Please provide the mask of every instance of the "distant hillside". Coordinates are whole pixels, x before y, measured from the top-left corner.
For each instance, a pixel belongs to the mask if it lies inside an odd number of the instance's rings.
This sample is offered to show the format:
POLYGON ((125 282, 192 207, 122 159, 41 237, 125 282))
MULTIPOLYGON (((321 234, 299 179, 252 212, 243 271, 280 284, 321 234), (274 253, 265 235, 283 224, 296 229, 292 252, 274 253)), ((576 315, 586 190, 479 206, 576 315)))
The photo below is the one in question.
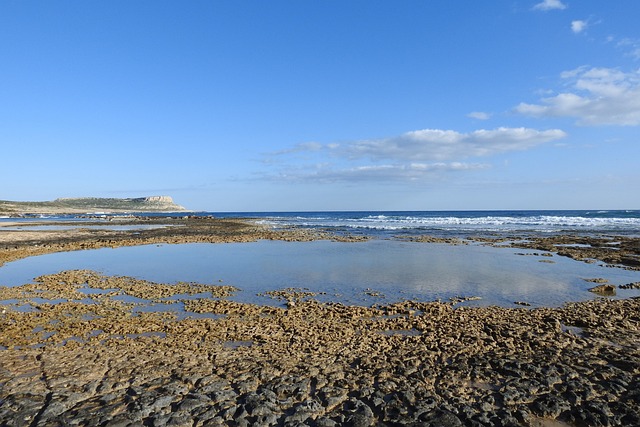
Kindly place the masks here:
POLYGON ((91 197, 81 198, 60 198, 53 201, 33 202, 0 201, 0 214, 39 213, 49 214, 52 213, 91 213, 100 212, 111 213, 134 212, 163 212, 186 211, 185 208, 174 203, 171 197, 167 196, 149 196, 151 197, 131 198, 95 198, 91 197))

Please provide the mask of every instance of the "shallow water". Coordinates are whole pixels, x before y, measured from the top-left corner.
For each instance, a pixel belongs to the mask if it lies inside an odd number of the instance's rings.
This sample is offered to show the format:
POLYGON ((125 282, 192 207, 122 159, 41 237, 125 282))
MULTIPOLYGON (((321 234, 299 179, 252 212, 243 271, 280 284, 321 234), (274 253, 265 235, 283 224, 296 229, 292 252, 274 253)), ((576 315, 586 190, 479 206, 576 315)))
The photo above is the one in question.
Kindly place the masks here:
POLYGON ((31 225, 27 226, 17 225, 3 227, 0 231, 49 231, 59 231, 83 229, 121 231, 142 230, 146 230, 180 226, 178 225, 165 224, 161 225, 145 224, 123 225, 86 225, 78 224, 76 225, 31 225))
MULTIPOLYGON (((640 272, 588 264, 557 256, 549 257, 515 255, 530 252, 522 249, 489 247, 475 244, 462 246, 382 240, 356 243, 343 243, 326 241, 298 242, 263 241, 250 243, 151 245, 48 254, 11 262, 0 268, 0 285, 13 286, 31 282, 37 276, 72 269, 91 269, 109 275, 127 275, 156 282, 173 283, 181 281, 232 285, 242 289, 231 299, 262 304, 280 304, 270 298, 256 295, 262 292, 292 287, 325 293, 316 297, 320 300, 366 305, 410 299, 423 301, 478 296, 480 300, 464 302, 468 305, 492 305, 513 306, 515 301, 525 301, 534 306, 559 306, 565 302, 599 298, 586 290, 594 285, 583 280, 589 278, 604 278, 614 285, 640 281, 640 272)), ((618 290, 618 297, 639 296, 640 290, 618 290)))

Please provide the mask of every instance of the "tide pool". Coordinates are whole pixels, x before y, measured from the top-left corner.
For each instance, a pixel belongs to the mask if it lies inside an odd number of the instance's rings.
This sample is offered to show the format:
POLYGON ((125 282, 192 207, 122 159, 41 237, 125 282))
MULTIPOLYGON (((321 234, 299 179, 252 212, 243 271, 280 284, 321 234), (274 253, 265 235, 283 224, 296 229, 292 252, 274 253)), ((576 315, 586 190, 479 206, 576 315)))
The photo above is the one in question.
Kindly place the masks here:
MULTIPOLYGON (((407 242, 390 240, 372 240, 367 242, 347 243, 324 241, 301 242, 263 241, 248 243, 150 245, 47 254, 7 263, 0 268, 0 285, 14 286, 32 282, 37 276, 75 269, 91 269, 106 275, 130 276, 161 283, 174 283, 180 281, 231 285, 241 289, 231 299, 244 302, 263 304, 281 304, 268 297, 256 295, 269 291, 287 288, 299 288, 318 293, 317 299, 359 305, 383 304, 404 300, 430 301, 458 297, 480 297, 480 300, 468 301, 464 305, 489 305, 514 306, 515 301, 524 301, 534 306, 559 306, 566 302, 600 298, 587 290, 595 285, 583 279, 603 278, 616 285, 640 281, 640 272, 583 263, 555 255, 551 257, 535 255, 529 250, 491 247, 475 244, 455 246, 444 244, 407 242)), ((619 290, 616 297, 639 296, 640 290, 619 290)))

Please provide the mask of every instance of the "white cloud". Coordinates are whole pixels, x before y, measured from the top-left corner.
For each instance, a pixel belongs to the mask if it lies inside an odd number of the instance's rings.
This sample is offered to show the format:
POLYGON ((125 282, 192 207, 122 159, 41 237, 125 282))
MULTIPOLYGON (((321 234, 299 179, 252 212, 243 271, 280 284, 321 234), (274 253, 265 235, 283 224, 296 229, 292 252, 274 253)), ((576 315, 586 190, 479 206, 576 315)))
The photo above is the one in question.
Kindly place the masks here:
POLYGON ((640 60, 640 40, 628 38, 624 38, 617 43, 617 46, 625 50, 626 51, 626 55, 631 57, 636 60, 640 60))
POLYGON ((421 181, 437 173, 475 170, 489 168, 490 165, 481 163, 443 162, 430 163, 391 164, 373 165, 366 165, 343 168, 336 168, 328 164, 322 164, 301 168, 291 168, 274 175, 261 176, 261 179, 296 182, 302 181, 325 182, 374 182, 421 181))
POLYGON ((484 157, 512 151, 520 151, 532 148, 543 143, 560 139, 566 136, 565 132, 555 129, 541 131, 527 128, 506 128, 503 127, 491 130, 480 129, 466 134, 451 130, 427 129, 412 131, 394 137, 336 143, 319 146, 315 143, 310 145, 300 144, 289 150, 282 150, 272 155, 293 157, 287 161, 278 163, 279 172, 265 175, 261 179, 274 179, 288 181, 314 181, 323 182, 346 181, 416 181, 438 176, 442 174, 475 170, 489 168, 490 164, 461 161, 468 158, 484 157), (305 150, 313 155, 315 163, 300 163, 298 153, 305 150))
POLYGON ((325 144, 313 143, 297 144, 293 148, 271 153, 271 157, 277 156, 279 160, 266 162, 276 171, 260 175, 260 179, 264 179, 293 182, 300 181, 331 182, 375 182, 420 181, 440 179, 446 174, 458 173, 489 168, 490 164, 478 162, 465 162, 465 158, 486 157, 512 151, 526 150, 547 142, 564 138, 567 134, 560 129, 540 130, 525 128, 509 128, 501 127, 492 130, 481 129, 471 132, 463 133, 452 130, 432 129, 424 129, 407 132, 393 137, 325 144))
POLYGON ((567 8, 568 7, 559 0, 543 0, 543 1, 537 4, 532 8, 535 10, 542 10, 544 11, 557 9, 562 10, 567 8))
POLYGON ((587 21, 579 20, 575 20, 571 22, 571 30, 575 33, 577 34, 583 32, 588 26, 588 25, 587 21))
POLYGON ((300 152, 317 151, 322 149, 325 147, 321 144, 316 142, 307 142, 303 143, 300 143, 291 148, 279 151, 273 154, 290 154, 300 152))
POLYGON ((640 70, 628 73, 609 68, 596 68, 580 67, 580 68, 562 73, 561 77, 569 82, 570 90, 550 97, 542 98, 539 104, 520 103, 515 109, 519 113, 536 117, 574 117, 580 125, 616 125, 635 126, 640 125, 640 70))
POLYGON ((491 114, 484 112, 472 112, 466 115, 468 117, 479 120, 488 120, 491 116, 491 114))
POLYGON ((366 158, 374 160, 389 159, 404 161, 441 161, 464 158, 486 156, 511 151, 518 151, 528 149, 540 144, 565 137, 565 132, 555 129, 542 131, 526 128, 506 128, 502 127, 492 130, 478 130, 468 133, 461 133, 451 130, 426 129, 408 132, 396 137, 372 140, 356 141, 339 148, 351 158, 366 158))

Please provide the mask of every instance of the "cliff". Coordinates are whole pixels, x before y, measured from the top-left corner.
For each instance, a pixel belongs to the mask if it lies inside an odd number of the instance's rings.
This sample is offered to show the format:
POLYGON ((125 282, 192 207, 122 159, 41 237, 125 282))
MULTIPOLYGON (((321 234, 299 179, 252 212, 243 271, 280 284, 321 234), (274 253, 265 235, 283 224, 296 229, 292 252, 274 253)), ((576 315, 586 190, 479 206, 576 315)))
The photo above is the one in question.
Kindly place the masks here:
POLYGON ((41 213, 45 214, 76 213, 89 213, 100 212, 111 213, 134 212, 167 212, 186 211, 185 207, 175 204, 171 196, 149 196, 151 197, 131 198, 97 198, 93 197, 73 198, 60 198, 52 201, 34 202, 0 201, 0 213, 4 214, 41 213))

